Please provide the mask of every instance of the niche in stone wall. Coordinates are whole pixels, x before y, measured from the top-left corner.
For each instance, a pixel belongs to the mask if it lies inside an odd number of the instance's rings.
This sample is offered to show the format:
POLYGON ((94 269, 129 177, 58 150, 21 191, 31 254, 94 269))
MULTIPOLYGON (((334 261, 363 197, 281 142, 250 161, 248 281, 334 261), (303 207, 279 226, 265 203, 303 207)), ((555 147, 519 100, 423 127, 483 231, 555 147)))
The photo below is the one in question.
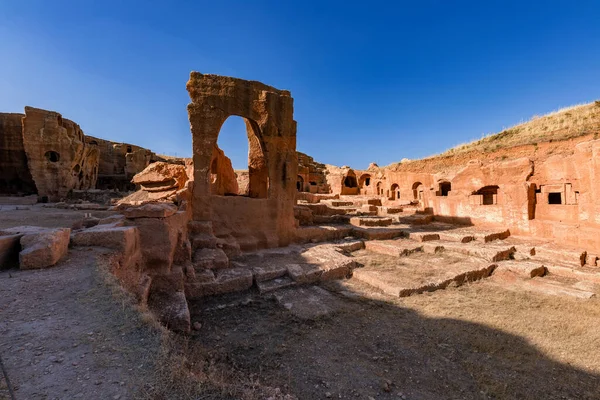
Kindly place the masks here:
POLYGON ((477 204, 482 205, 493 205, 497 204, 497 197, 499 186, 495 185, 486 186, 481 188, 475 192, 473 192, 472 196, 477 204))
POLYGON ((45 158, 50 162, 54 163, 59 161, 60 159, 60 155, 58 152, 52 151, 47 151, 45 154, 45 158))
POLYGON ((423 196, 424 188, 423 184, 420 182, 416 182, 412 185, 413 195, 413 199, 416 200, 423 200, 423 196))
POLYGON ((438 184, 438 190, 436 193, 437 196, 448 196, 448 195, 451 190, 451 183, 447 181, 440 181, 438 184))
POLYGON ((298 175, 297 178, 296 187, 299 192, 305 191, 304 186, 304 179, 302 176, 298 175))
POLYGON ((578 204, 579 191, 573 189, 573 185, 570 183, 563 183, 559 184, 540 185, 536 191, 535 189, 536 202, 537 204, 560 205, 574 205, 578 204))
POLYGON ((391 188, 390 189, 390 195, 389 199, 392 200, 400 199, 400 195, 399 186, 398 184, 392 184, 391 188))

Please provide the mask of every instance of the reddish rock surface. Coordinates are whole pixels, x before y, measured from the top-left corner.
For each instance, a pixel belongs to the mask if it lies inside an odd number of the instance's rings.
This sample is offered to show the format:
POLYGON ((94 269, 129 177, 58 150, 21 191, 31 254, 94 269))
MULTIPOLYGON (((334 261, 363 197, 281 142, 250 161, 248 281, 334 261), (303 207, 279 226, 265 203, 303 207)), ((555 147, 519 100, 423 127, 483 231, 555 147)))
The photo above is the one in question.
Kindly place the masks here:
POLYGON ((0 195, 23 195, 36 193, 37 191, 27 163, 27 156, 23 145, 22 124, 22 119, 25 114, 8 114, 0 113, 0 195))
POLYGON ((197 221, 212 221, 214 232, 217 236, 227 236, 235 231, 237 241, 245 247, 262 247, 283 246, 289 244, 293 238, 294 218, 294 202, 297 176, 296 133, 296 123, 293 119, 293 101, 288 91, 276 89, 258 82, 192 72, 187 87, 192 102, 187 107, 192 132, 194 171, 194 186, 192 199, 193 219, 197 221), (222 196, 211 194, 211 163, 214 159, 214 151, 221 126, 230 115, 241 116, 246 122, 249 152, 248 187, 247 196, 222 196))
POLYGON ((89 189, 95 187, 97 175, 99 152, 96 146, 85 143, 84 135, 78 124, 63 118, 59 113, 28 107, 26 107, 23 122, 23 144, 27 157, 29 169, 40 197, 47 197, 50 201, 55 201, 67 196, 70 190, 77 189, 89 189))

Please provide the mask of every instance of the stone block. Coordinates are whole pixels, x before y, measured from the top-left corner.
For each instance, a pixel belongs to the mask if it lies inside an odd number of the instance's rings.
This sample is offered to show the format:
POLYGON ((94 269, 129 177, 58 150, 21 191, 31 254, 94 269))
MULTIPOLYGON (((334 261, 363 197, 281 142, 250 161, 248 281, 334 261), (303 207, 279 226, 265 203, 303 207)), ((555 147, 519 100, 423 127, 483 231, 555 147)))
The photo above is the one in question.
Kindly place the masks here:
POLYGON ((19 255, 19 263, 20 269, 35 269, 46 268, 54 265, 67 254, 71 230, 68 228, 58 228, 54 229, 44 229, 37 233, 30 233, 21 237, 20 242, 22 249, 19 255))

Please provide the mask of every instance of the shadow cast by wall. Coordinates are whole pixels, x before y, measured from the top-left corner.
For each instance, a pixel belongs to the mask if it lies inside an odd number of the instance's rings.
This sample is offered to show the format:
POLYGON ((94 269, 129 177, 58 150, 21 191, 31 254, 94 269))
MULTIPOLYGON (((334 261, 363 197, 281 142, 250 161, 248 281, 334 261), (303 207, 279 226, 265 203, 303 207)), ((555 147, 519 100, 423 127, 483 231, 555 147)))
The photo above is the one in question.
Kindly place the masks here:
MULTIPOLYGON (((600 399, 600 376, 551 359, 522 337, 481 324, 450 318, 428 318, 411 309, 384 301, 349 298, 335 294, 324 297, 324 302, 331 302, 338 311, 327 316, 308 320, 295 317, 275 302, 255 293, 249 303, 246 295, 234 294, 208 299, 206 303, 192 305, 193 316, 202 320, 205 327, 196 344, 215 350, 231 367, 256 376, 263 384, 280 387, 302 399, 335 398, 362 398, 397 399, 401 392, 407 399, 565 399, 600 399), (225 311, 211 308, 211 304, 234 302, 245 296, 246 305, 229 308, 225 311)), ((599 351, 592 345, 589 351, 599 351)))

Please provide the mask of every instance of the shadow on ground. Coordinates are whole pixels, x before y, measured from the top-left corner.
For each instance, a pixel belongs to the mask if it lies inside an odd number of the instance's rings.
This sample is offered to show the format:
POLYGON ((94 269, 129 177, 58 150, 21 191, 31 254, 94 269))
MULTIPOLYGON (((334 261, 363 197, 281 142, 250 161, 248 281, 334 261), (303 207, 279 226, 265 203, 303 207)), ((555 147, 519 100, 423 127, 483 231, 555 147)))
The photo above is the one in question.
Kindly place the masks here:
MULTIPOLYGON (((429 318, 407 307, 379 300, 354 299, 325 291, 324 301, 335 311, 326 316, 301 318, 292 314, 273 299, 254 294, 222 296, 191 305, 193 317, 204 324, 195 342, 218 360, 270 386, 279 387, 301 399, 338 398, 417 399, 600 399, 600 375, 552 360, 522 337, 480 324, 452 318, 429 318)), ((597 346, 592 341, 588 350, 600 354, 597 346)), ((482 299, 481 308, 486 309, 486 299, 482 299)), ((447 290, 471 290, 465 287, 447 290)), ((560 329, 555 325, 547 329, 560 329)), ((583 334, 580 340, 588 340, 583 334)))

